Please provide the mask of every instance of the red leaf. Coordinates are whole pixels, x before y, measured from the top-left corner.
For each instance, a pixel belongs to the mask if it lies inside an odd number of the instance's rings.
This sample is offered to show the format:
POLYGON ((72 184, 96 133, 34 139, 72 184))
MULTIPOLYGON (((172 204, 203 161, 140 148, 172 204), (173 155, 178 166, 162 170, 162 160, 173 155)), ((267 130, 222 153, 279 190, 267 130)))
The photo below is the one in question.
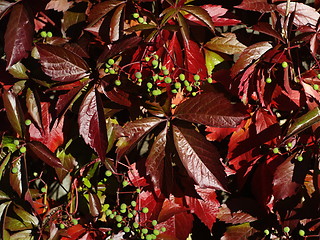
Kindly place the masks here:
POLYGON ((167 67, 167 69, 171 69, 177 65, 178 66, 183 67, 183 57, 180 44, 178 40, 176 32, 174 32, 172 38, 169 42, 168 51, 165 55, 163 59, 163 65, 167 67))
POLYGON ((41 113, 42 124, 42 128, 40 129, 33 124, 30 125, 29 129, 30 139, 38 141, 44 144, 45 145, 53 152, 61 145, 62 145, 64 141, 63 130, 63 119, 59 120, 56 120, 52 125, 52 117, 49 111, 50 104, 46 102, 42 102, 44 103, 41 103, 41 113))
POLYGON ((168 199, 167 197, 163 203, 161 211, 159 214, 158 219, 157 219, 159 223, 166 221, 176 214, 184 212, 188 210, 189 209, 184 206, 183 205, 183 200, 184 199, 175 197, 172 195, 170 195, 168 199))
POLYGON ((167 139, 166 140, 167 130, 168 132, 167 125, 157 136, 155 139, 149 154, 146 161, 146 173, 150 176, 152 181, 156 187, 161 188, 163 184, 163 178, 168 176, 165 176, 165 150, 167 139))
POLYGON ((159 214, 161 210, 164 201, 164 197, 161 193, 159 189, 155 188, 154 192, 148 191, 142 191, 139 195, 139 205, 137 205, 136 210, 142 211, 140 210, 145 207, 149 209, 148 213, 141 213, 139 217, 140 222, 145 223, 146 223, 151 220, 155 220, 158 219, 159 214))
POLYGON ((120 30, 121 17, 123 10, 126 5, 124 4, 120 4, 122 5, 118 6, 113 15, 110 24, 110 38, 111 42, 113 42, 119 40, 121 29, 120 30))
POLYGON ((62 168, 64 169, 63 165, 61 163, 60 159, 54 155, 55 154, 43 144, 40 142, 36 141, 32 141, 27 143, 27 146, 30 151, 41 160, 47 164, 48 165, 54 168, 62 168))
POLYGON ((182 120, 193 122, 215 127, 236 127, 246 116, 243 109, 242 105, 232 104, 222 93, 213 92, 203 93, 180 104, 177 106, 174 116, 182 120))
POLYGON ((13 65, 22 59, 29 56, 29 52, 32 48, 32 44, 34 31, 34 26, 32 17, 28 11, 25 8, 23 4, 16 4, 13 8, 7 26, 4 38, 5 38, 5 43, 4 50, 6 54, 7 64, 7 70, 13 65))
POLYGON ((265 22, 259 22, 251 28, 254 29, 252 30, 258 31, 262 33, 266 34, 275 38, 283 42, 284 44, 284 41, 281 35, 281 34, 274 30, 270 24, 265 22))
POLYGON ((123 133, 124 138, 122 142, 120 139, 120 145, 118 141, 118 147, 116 151, 117 153, 117 159, 121 159, 124 155, 131 151, 142 138, 146 136, 151 130, 161 123, 165 121, 165 119, 158 118, 154 117, 149 117, 151 118, 146 118, 127 123, 124 127, 124 135, 123 133))
POLYGON ((229 135, 237 130, 239 128, 225 128, 211 127, 207 126, 206 128, 206 132, 211 132, 206 135, 206 139, 210 141, 220 141, 222 140, 229 135))
POLYGON ((250 46, 245 49, 231 69, 231 76, 234 78, 238 73, 251 64, 253 60, 257 60, 258 59, 266 52, 273 47, 272 46, 269 42, 259 42, 250 46))
POLYGON ((8 2, 4 0, 2 0, 0 3, 0 21, 2 18, 11 6, 12 6, 18 2, 8 2))
MULTIPOLYGON (((307 25, 317 26, 316 25, 320 17, 320 14, 314 8, 302 3, 292 2, 290 3, 289 12, 291 13, 295 12, 295 17, 293 18, 293 22, 296 26, 301 27, 307 25)), ((286 7, 287 3, 282 3, 278 5, 277 4, 277 9, 284 17, 286 14, 286 7)))
POLYGON ((80 107, 78 118, 79 130, 80 135, 82 136, 84 140, 99 156, 100 160, 104 161, 108 144, 106 133, 107 131, 106 127, 106 123, 104 115, 102 101, 100 95, 94 87, 85 96, 82 103, 80 107))
POLYGON ((79 237, 85 233, 86 231, 87 233, 87 229, 82 226, 83 225, 78 224, 76 225, 75 225, 67 229, 67 231, 68 237, 62 237, 61 240, 74 240, 79 239, 79 237))
POLYGON ((216 213, 216 217, 221 221, 228 223, 234 224, 242 224, 248 222, 252 222, 257 220, 258 219, 254 217, 247 213, 240 211, 235 212, 231 211, 227 205, 222 203, 221 208, 220 207, 218 213, 216 213))
POLYGON ((193 129, 189 128, 173 126, 174 143, 182 163, 187 171, 190 177, 201 187, 206 187, 224 190, 226 189, 226 175, 224 171, 224 168, 221 163, 219 154, 216 148, 209 142, 199 133, 193 129))
POLYGON ((194 81, 193 78, 193 74, 198 74, 202 80, 206 79, 207 75, 207 69, 205 63, 205 59, 197 43, 193 42, 192 40, 188 40, 187 45, 189 46, 185 48, 185 65, 189 72, 190 72, 189 77, 189 81, 194 81))
POLYGON ((89 198, 89 205, 90 215, 94 217, 98 217, 101 211, 101 203, 99 197, 98 198, 97 194, 89 192, 88 194, 89 198))
POLYGON ((89 68, 87 64, 81 57, 74 53, 60 46, 56 46, 45 44, 47 45, 41 44, 36 45, 40 55, 40 62, 44 73, 51 77, 55 81, 74 81, 86 77, 88 74, 89 68))
POLYGON ((258 11, 263 13, 265 12, 269 12, 275 9, 274 5, 267 2, 267 0, 254 0, 256 1, 248 0, 243 0, 241 4, 237 6, 235 6, 236 8, 245 9, 243 10, 258 11))
POLYGON ((191 211, 191 213, 195 213, 200 220, 211 230, 211 229, 213 225, 216 221, 216 215, 220 206, 219 202, 216 198, 217 196, 214 190, 209 188, 205 188, 205 189, 197 187, 196 188, 198 194, 199 194, 202 199, 198 199, 193 197, 190 197, 186 196, 186 201, 191 211))

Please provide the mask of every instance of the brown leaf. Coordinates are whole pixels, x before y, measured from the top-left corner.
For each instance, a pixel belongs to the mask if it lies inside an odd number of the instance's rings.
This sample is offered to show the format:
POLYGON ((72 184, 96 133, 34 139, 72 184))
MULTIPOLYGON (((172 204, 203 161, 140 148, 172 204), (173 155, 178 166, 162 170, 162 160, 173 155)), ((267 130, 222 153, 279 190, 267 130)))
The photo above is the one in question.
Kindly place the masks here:
POLYGON ((67 11, 73 3, 72 2, 68 2, 68 0, 52 0, 47 4, 45 9, 48 10, 52 9, 60 12, 62 11, 63 12, 67 11))
POLYGON ((225 33, 224 32, 223 37, 215 37, 205 44, 205 47, 209 48, 210 50, 222 52, 228 54, 234 54, 243 52, 243 50, 247 47, 241 43, 237 40, 236 35, 233 33, 225 33))

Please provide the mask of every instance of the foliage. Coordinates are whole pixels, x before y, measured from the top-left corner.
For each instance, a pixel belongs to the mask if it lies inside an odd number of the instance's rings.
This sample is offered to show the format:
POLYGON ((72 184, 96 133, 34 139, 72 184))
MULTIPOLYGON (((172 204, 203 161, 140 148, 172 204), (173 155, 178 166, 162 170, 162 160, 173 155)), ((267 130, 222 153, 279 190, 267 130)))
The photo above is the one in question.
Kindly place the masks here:
POLYGON ((236 239, 309 239, 319 238, 320 225, 319 102, 320 67, 319 63, 320 15, 316 10, 319 6, 319 0, 308 6, 304 1, 264 0, 255 1, 145 0, 20 0, 14 1, 4 0, 0 3, 1 49, 0 72, 1 102, 0 195, 1 239, 236 239))

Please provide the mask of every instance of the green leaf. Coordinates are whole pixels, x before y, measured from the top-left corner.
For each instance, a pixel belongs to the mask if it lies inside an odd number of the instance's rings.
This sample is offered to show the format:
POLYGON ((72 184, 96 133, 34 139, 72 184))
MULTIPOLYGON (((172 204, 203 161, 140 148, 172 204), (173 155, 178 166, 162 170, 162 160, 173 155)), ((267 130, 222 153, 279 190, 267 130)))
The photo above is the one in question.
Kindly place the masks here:
POLYGON ((5 219, 5 228, 10 231, 19 231, 32 229, 38 226, 39 222, 39 221, 35 216, 21 208, 21 207, 14 205, 13 207, 14 215, 7 216, 5 219))
MULTIPOLYGON (((1 157, 0 173, 0 181, 2 178, 2 176, 5 169, 9 167, 7 167, 9 161, 11 157, 11 152, 10 152, 6 155, 5 156, 4 161, 2 157, 4 155, 2 154, 6 154, 2 151, 4 150, 2 148, 1 157)), ((0 192, 0 200, 2 200, 1 198, 2 194, 0 192)))
POLYGON ((11 75, 15 78, 22 79, 27 79, 29 78, 27 74, 26 73, 27 69, 21 62, 17 62, 17 63, 11 66, 8 70, 11 75))
POLYGON ((224 60, 221 56, 214 52, 209 50, 204 49, 205 57, 205 62, 207 69, 208 75, 210 75, 215 67, 215 66, 224 61, 224 60))
POLYGON ((310 127, 314 124, 320 121, 320 111, 319 107, 317 107, 297 119, 295 121, 290 127, 288 130, 286 137, 289 137, 293 135, 297 134, 310 127))
POLYGON ((41 107, 41 105, 38 97, 34 91, 29 88, 27 89, 26 98, 26 103, 28 111, 28 112, 33 119, 36 123, 39 128, 43 127, 42 126, 41 107))
POLYGON ((136 25, 125 30, 125 31, 130 32, 141 31, 145 30, 154 29, 158 27, 156 25, 148 24, 139 24, 137 25, 136 25))

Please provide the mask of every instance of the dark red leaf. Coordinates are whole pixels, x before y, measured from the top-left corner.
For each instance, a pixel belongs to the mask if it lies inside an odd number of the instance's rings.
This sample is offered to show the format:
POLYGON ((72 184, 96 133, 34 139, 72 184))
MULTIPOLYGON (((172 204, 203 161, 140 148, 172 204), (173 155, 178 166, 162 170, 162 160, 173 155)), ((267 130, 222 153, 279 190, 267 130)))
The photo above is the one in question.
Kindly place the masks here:
POLYGON ((140 222, 145 223, 149 222, 147 221, 158 219, 159 214, 161 210, 164 200, 165 200, 159 189, 155 188, 154 191, 144 191, 139 194, 139 205, 137 205, 136 210, 140 210, 140 212, 142 208, 146 207, 149 209, 148 213, 141 213, 139 217, 140 217, 140 222))
POLYGON ((0 2, 0 21, 2 18, 11 6, 12 6, 18 2, 8 2, 4 0, 0 2))
POLYGON ((240 210, 235 212, 231 211, 227 205, 226 204, 222 204, 218 211, 218 213, 216 213, 216 217, 221 221, 228 223, 235 224, 241 224, 249 222, 252 222, 257 220, 257 218, 250 215, 250 214, 240 211, 240 210))
POLYGON ((187 204, 190 209, 191 213, 195 213, 200 220, 210 229, 211 229, 213 225, 216 221, 216 215, 220 206, 220 204, 216 197, 218 197, 217 196, 214 190, 210 188, 204 188, 196 187, 196 190, 202 199, 191 197, 185 196, 187 204))
POLYGON ((28 112, 37 125, 38 128, 42 128, 42 120, 41 111, 41 107, 38 96, 37 96, 36 92, 32 91, 29 87, 27 90, 26 97, 26 103, 28 110, 28 112))
POLYGON ((29 51, 31 50, 32 46, 34 30, 34 26, 32 17, 28 11, 25 8, 23 4, 16 4, 13 8, 7 26, 4 38, 5 38, 5 43, 4 50, 6 54, 7 64, 7 69, 22 59, 29 56, 29 51))
POLYGON ((104 161, 108 144, 106 133, 107 132, 106 127, 106 121, 104 115, 103 107, 102 102, 100 95, 95 88, 92 88, 86 95, 80 107, 78 118, 79 130, 80 135, 82 136, 84 140, 91 148, 95 150, 101 160, 104 161))
POLYGON ((193 74, 198 74, 202 80, 205 80, 207 76, 207 69, 205 63, 205 59, 197 43, 191 40, 186 41, 187 46, 185 49, 185 65, 189 72, 190 72, 189 77, 189 81, 194 81, 193 78, 193 74))
POLYGON ((219 154, 216 148, 209 142, 198 132, 190 128, 173 126, 174 143, 180 158, 190 177, 201 187, 213 188, 222 190, 226 190, 226 175, 224 171, 224 168, 221 163, 219 154))
POLYGON ((104 16, 112 10, 119 5, 123 3, 123 1, 110 0, 108 1, 102 2, 95 5, 91 10, 88 17, 88 22, 91 24, 88 26, 92 26, 104 16))
POLYGON ((206 135, 206 139, 210 141, 220 141, 222 140, 229 135, 237 130, 237 128, 225 128, 211 127, 207 126, 206 128, 206 132, 210 132, 206 135))
POLYGON ((120 142, 118 142, 118 147, 116 151, 117 153, 117 159, 121 159, 124 155, 131 151, 141 139, 147 135, 151 130, 157 126, 162 122, 167 121, 164 119, 153 117, 149 117, 151 118, 146 118, 127 123, 124 127, 124 134, 123 132, 124 139, 120 140, 120 142))
POLYGON ((27 143, 28 151, 29 151, 35 155, 37 157, 48 165, 54 168, 64 168, 59 158, 55 156, 55 154, 43 144, 40 142, 36 141, 32 141, 27 143))
POLYGON ((42 102, 41 105, 40 111, 42 121, 41 128, 38 127, 33 124, 30 125, 29 129, 30 139, 33 140, 38 141, 45 145, 53 152, 61 145, 62 145, 64 141, 63 128, 63 119, 59 120, 56 120, 53 124, 52 121, 52 117, 49 110, 50 104, 46 102, 42 102))
POLYGON ((282 38, 281 34, 274 30, 270 24, 265 22, 259 22, 251 28, 254 29, 252 30, 258 31, 262 33, 266 34, 275 38, 283 42, 284 42, 283 38, 282 38))
POLYGON ((163 178, 166 177, 164 169, 165 169, 165 151, 167 139, 167 130, 168 132, 167 125, 157 136, 155 139, 149 154, 146 160, 146 173, 150 176, 152 181, 156 187, 161 188, 163 184, 163 178))
POLYGON ((175 197, 172 195, 170 195, 168 199, 167 197, 163 203, 162 208, 157 219, 159 223, 167 221, 169 219, 176 214, 184 212, 188 210, 188 208, 184 206, 183 205, 183 200, 184 199, 175 197))
POLYGON ((242 106, 236 104, 232 104, 222 93, 212 92, 204 93, 179 104, 175 112, 174 116, 182 120, 193 122, 215 127, 236 127, 246 116, 242 106))
POLYGON ((126 5, 124 4, 120 4, 122 5, 118 6, 113 15, 111 19, 110 26, 110 38, 111 42, 113 42, 119 40, 120 35, 121 31, 120 26, 121 21, 121 17, 123 10, 126 5))
POLYGON ((89 192, 88 194, 89 196, 89 204, 90 214, 94 217, 98 217, 101 211, 101 203, 99 197, 98 198, 97 194, 89 192))
POLYGON ((123 91, 120 89, 116 87, 115 87, 110 90, 104 91, 103 91, 106 96, 112 101, 123 106, 130 107, 132 104, 129 98, 130 96, 127 92, 123 91))
POLYGON ((266 0, 254 0, 256 1, 248 0, 243 0, 241 4, 237 6, 234 7, 242 9, 244 10, 257 11, 264 13, 262 12, 269 12, 273 10, 275 8, 273 4, 268 3, 268 1, 266 0))
POLYGON ((51 77, 55 81, 74 81, 88 76, 89 67, 85 61, 81 57, 74 53, 60 46, 55 46, 46 44, 46 45, 42 44, 38 44, 37 48, 40 55, 40 62, 44 73, 51 77))

